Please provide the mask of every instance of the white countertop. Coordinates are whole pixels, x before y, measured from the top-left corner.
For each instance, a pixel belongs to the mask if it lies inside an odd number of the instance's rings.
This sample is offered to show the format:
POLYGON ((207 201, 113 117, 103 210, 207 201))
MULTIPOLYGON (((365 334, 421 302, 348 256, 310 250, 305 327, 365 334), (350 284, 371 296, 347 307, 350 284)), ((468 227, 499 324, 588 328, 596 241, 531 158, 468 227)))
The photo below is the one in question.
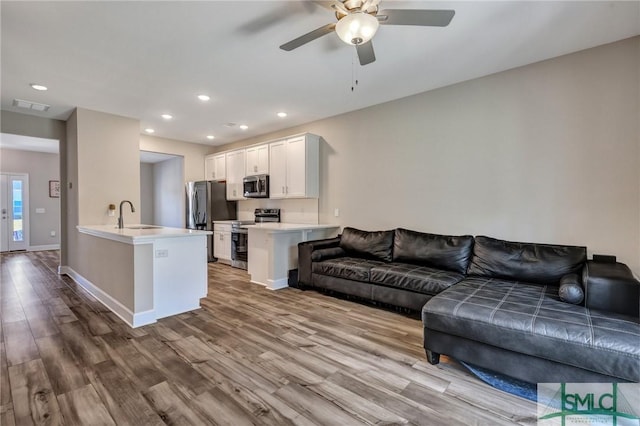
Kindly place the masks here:
POLYGON ((245 228, 252 230, 263 230, 273 232, 286 232, 301 231, 310 230, 325 229, 340 228, 336 225, 318 224, 306 224, 284 223, 258 223, 254 225, 244 225, 240 227, 245 228))
POLYGON ((81 233, 130 244, 145 244, 152 243, 155 239, 205 236, 213 233, 211 231, 195 230, 179 228, 165 227, 155 227, 144 229, 133 229, 131 228, 152 225, 131 224, 122 229, 118 229, 115 225, 78 225, 77 228, 81 233))

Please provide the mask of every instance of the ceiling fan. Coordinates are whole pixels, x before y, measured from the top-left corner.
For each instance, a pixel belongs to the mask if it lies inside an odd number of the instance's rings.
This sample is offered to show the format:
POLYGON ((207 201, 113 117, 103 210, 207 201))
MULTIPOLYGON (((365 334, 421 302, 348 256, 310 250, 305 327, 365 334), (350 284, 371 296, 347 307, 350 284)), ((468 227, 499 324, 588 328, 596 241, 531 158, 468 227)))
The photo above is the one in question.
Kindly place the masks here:
POLYGON ((449 24, 455 14, 454 10, 391 9, 379 10, 378 5, 381 0, 344 0, 331 2, 331 7, 335 12, 338 22, 327 24, 284 44, 279 47, 286 51, 290 51, 325 35, 335 31, 341 40, 348 44, 355 46, 361 65, 366 65, 375 61, 375 55, 371 40, 378 29, 379 25, 401 25, 445 27, 449 24))

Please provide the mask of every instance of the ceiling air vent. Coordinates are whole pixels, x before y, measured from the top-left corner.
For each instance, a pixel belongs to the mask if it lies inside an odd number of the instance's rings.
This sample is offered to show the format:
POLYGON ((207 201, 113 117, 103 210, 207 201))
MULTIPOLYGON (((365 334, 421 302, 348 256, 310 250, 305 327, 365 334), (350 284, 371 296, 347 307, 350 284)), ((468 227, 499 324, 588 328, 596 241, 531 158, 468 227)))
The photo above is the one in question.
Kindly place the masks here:
POLYGON ((47 112, 50 107, 50 105, 43 104, 25 100, 15 99, 13 101, 13 106, 32 110, 42 112, 47 112))

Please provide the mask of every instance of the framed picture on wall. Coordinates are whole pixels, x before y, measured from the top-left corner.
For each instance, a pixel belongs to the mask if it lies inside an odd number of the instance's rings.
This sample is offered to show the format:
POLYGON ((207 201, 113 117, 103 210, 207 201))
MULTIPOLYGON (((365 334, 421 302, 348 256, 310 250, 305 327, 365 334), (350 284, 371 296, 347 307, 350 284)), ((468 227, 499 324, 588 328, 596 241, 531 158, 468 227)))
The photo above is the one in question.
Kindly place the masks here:
POLYGON ((49 183, 49 197, 54 198, 59 198, 60 196, 60 182, 57 180, 50 180, 49 183))

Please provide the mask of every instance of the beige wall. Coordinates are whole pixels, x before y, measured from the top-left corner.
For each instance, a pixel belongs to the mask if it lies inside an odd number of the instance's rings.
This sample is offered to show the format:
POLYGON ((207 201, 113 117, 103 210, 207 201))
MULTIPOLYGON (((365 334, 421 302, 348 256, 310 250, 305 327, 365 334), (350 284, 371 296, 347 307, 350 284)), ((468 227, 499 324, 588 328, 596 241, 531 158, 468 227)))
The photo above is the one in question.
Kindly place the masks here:
POLYGON ((192 143, 169 139, 146 135, 140 135, 139 148, 142 151, 147 151, 159 153, 170 154, 184 157, 184 182, 204 180, 204 157, 212 148, 206 145, 192 143))
POLYGON ((60 180, 60 160, 58 154, 9 149, 0 149, 0 170, 4 173, 29 173, 29 242, 31 247, 60 245, 60 198, 49 198, 49 180, 60 180), (45 209, 45 213, 36 213, 36 209, 45 209), (50 235, 53 230, 55 237, 50 235))
POLYGON ((64 141, 66 134, 65 122, 64 121, 45 118, 3 110, 1 113, 1 132, 6 133, 51 139, 55 139, 60 141, 64 141))
POLYGON ((510 240, 586 245, 591 253, 613 254, 640 274, 640 147, 639 114, 640 37, 623 41, 462 83, 218 148, 215 152, 302 132, 310 132, 322 136, 320 222, 371 229, 403 227, 435 233, 487 235, 510 240), (340 217, 333 217, 334 208, 340 208, 340 217))
POLYGON ((88 280, 97 287, 134 313, 135 307, 134 287, 130 285, 134 280, 135 272, 134 263, 136 246, 78 233, 77 240, 82 249, 78 251, 72 267, 75 271, 88 280))
MULTIPOLYGON (((67 215, 63 220, 67 223, 66 241, 63 238, 63 247, 67 252, 62 261, 62 265, 68 266, 80 273, 87 270, 85 253, 88 249, 80 238, 76 225, 86 225, 115 224, 115 219, 108 216, 108 204, 119 204, 121 200, 129 200, 139 208, 140 202, 139 124, 138 120, 77 108, 67 122, 67 145, 65 155, 67 163, 66 199, 67 215)), ((133 214, 126 205, 124 212, 125 223, 140 223, 139 209, 133 214)), ((91 281, 92 274, 83 275, 91 281)))
MULTIPOLYGON (((140 206, 139 120, 77 108, 78 142, 78 177, 77 188, 79 200, 79 224, 86 225, 107 224, 113 222, 113 218, 108 217, 108 204, 118 204, 123 200, 130 200, 134 206, 140 206)), ((125 223, 140 223, 139 209, 133 214, 126 205, 124 211, 125 223)))

